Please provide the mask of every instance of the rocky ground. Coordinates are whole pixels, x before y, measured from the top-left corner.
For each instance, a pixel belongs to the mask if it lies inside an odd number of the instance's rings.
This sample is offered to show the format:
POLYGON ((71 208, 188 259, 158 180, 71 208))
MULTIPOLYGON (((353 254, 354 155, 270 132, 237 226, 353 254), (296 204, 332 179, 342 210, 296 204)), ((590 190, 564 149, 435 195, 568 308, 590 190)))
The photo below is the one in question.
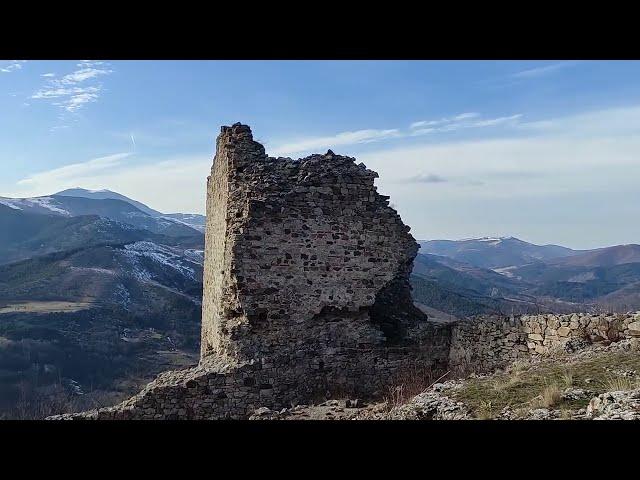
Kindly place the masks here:
POLYGON ((486 375, 472 374, 464 378, 453 379, 430 385, 421 393, 405 400, 396 399, 366 404, 361 400, 330 400, 317 405, 300 405, 293 408, 274 411, 264 408, 258 409, 250 419, 257 420, 465 420, 469 419, 528 420, 640 420, 640 341, 633 339, 605 345, 591 345, 574 342, 561 351, 524 361, 520 360, 501 370, 486 375))

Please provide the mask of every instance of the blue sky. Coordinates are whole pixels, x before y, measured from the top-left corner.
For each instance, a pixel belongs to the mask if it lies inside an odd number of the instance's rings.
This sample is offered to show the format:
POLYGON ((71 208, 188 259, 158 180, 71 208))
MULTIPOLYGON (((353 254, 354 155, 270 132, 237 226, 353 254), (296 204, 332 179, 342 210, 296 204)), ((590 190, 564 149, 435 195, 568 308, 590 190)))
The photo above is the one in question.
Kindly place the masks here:
POLYGON ((640 62, 613 61, 37 61, 6 61, 0 61, 0 196, 36 196, 72 187, 115 190, 166 212, 204 212, 205 184, 220 126, 238 121, 251 125, 255 138, 265 144, 268 153, 296 158, 329 149, 355 157, 380 173, 377 185, 391 200, 418 239, 513 235, 537 243, 556 243, 582 249, 621 243, 640 243, 640 98, 640 62))

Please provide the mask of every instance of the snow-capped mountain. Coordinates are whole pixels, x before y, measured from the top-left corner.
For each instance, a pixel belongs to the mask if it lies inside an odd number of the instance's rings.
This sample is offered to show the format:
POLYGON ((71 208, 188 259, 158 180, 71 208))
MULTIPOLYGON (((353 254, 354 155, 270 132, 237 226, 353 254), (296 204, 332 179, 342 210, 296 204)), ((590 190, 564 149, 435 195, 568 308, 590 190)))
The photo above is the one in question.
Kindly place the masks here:
POLYGON ((582 252, 556 245, 537 245, 512 237, 482 237, 477 238, 458 240, 435 240, 419 242, 421 247, 420 253, 438 255, 452 258, 478 267, 494 269, 522 265, 537 261, 543 261, 548 259, 575 255, 582 252))
POLYGON ((172 213, 165 214, 151 208, 140 202, 113 191, 105 189, 101 190, 89 190, 81 188, 74 188, 62 191, 55 194, 57 196, 64 196, 84 198, 103 200, 107 199, 120 200, 129 203, 150 216, 156 218, 164 218, 168 220, 178 222, 202 232, 205 230, 205 222, 206 218, 204 215, 196 214, 172 213))
MULTIPOLYGON (((179 237, 202 235, 203 227, 193 228, 188 222, 160 214, 156 215, 147 212, 155 212, 141 203, 117 198, 89 198, 85 196, 70 196, 69 193, 77 192, 77 190, 67 191, 65 195, 56 194, 49 196, 30 198, 10 198, 0 197, 0 204, 12 209, 32 214, 51 215, 70 217, 75 217, 87 215, 95 215, 130 225, 136 228, 160 234, 179 237)), ((123 197, 112 192, 102 191, 94 193, 96 197, 113 195, 123 197)))
POLYGON ((136 201, 116 192, 111 191, 107 189, 97 190, 92 190, 80 188, 72 188, 55 193, 56 196, 63 196, 83 198, 87 198, 97 200, 105 200, 109 199, 116 200, 120 200, 128 203, 134 206, 148 215, 155 217, 163 216, 163 214, 151 208, 140 202, 136 201))

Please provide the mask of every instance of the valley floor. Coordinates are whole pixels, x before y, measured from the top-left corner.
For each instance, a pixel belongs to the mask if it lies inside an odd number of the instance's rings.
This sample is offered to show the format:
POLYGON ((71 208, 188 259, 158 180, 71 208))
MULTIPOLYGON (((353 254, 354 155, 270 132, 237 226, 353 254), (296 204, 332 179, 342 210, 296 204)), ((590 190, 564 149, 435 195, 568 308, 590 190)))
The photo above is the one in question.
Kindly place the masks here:
POLYGON ((79 302, 57 301, 30 301, 28 302, 24 302, 10 303, 2 305, 0 303, 0 314, 13 313, 32 313, 36 314, 47 313, 53 313, 76 312, 82 310, 86 310, 92 307, 93 303, 91 302, 79 302))

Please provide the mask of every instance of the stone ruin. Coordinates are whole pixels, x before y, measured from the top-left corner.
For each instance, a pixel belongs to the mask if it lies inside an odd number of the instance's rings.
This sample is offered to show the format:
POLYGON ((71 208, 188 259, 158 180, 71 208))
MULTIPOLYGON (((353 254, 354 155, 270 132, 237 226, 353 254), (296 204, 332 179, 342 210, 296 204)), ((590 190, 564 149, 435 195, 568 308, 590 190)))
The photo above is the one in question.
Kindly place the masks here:
POLYGON ((543 355, 556 348, 574 348, 577 343, 615 342, 624 339, 640 341, 640 312, 617 315, 570 314, 511 317, 497 316, 471 319, 448 325, 433 324, 412 303, 408 278, 419 247, 400 218, 373 184, 377 174, 350 158, 330 152, 297 160, 267 157, 263 146, 254 141, 249 126, 238 124, 222 128, 208 185, 201 356, 198 367, 162 373, 138 394, 116 406, 86 412, 49 417, 57 419, 244 419, 263 406, 275 410, 329 398, 379 398, 412 375, 437 377, 440 373, 493 370, 521 358, 543 355))
POLYGON ((373 182, 378 175, 354 159, 329 152, 296 160, 269 157, 246 125, 237 124, 222 128, 208 185, 201 351, 200 365, 190 369, 163 373, 132 398, 117 406, 61 417, 66 418, 128 419, 190 419, 247 418, 259 407, 278 409, 327 397, 348 395, 363 398, 381 396, 404 374, 417 368, 437 373, 447 366, 450 330, 428 322, 426 315, 412 304, 409 277, 419 247, 396 211, 388 205, 388 197, 379 194, 373 182))

